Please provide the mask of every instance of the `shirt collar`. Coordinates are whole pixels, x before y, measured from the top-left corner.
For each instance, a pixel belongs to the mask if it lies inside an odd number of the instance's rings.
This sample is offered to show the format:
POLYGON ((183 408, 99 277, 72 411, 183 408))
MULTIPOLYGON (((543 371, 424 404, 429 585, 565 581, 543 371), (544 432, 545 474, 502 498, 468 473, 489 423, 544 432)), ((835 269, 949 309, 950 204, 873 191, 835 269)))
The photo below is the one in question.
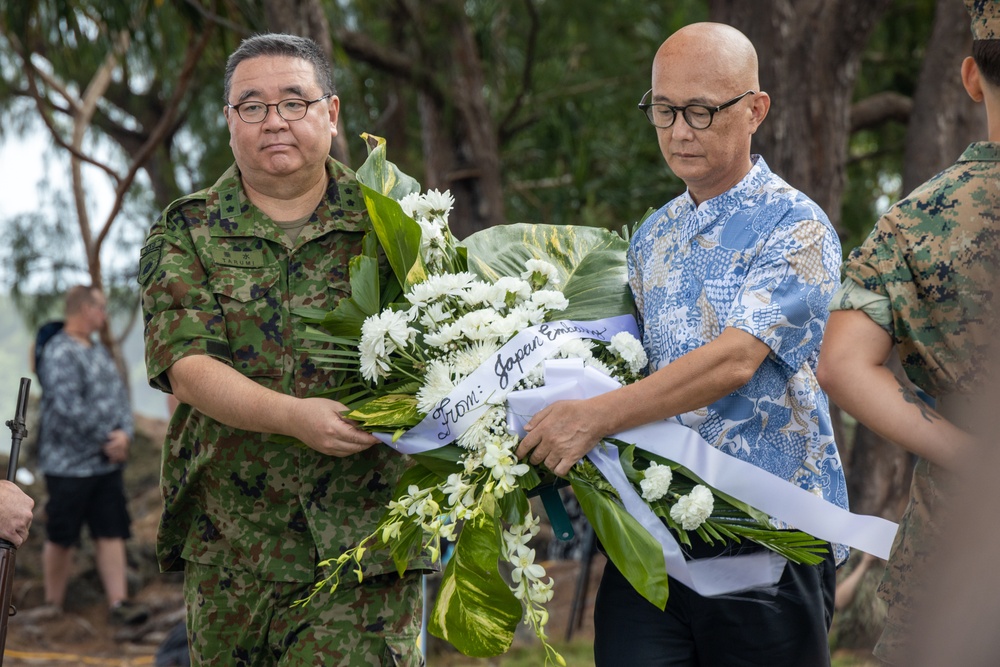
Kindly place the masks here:
POLYGON ((960 162, 979 161, 1000 161, 1000 143, 983 141, 985 142, 977 142, 970 144, 963 153, 959 160, 960 162))

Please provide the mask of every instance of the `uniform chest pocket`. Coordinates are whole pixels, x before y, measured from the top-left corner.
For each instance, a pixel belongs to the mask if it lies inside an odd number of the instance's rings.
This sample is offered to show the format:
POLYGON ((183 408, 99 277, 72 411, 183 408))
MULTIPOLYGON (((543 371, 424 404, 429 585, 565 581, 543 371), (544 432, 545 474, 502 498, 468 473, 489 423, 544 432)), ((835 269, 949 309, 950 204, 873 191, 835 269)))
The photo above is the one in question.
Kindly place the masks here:
POLYGON ((280 272, 278 266, 252 267, 247 268, 222 266, 211 275, 211 287, 224 318, 233 364, 236 369, 248 376, 281 376, 284 362, 286 306, 280 283, 280 272))

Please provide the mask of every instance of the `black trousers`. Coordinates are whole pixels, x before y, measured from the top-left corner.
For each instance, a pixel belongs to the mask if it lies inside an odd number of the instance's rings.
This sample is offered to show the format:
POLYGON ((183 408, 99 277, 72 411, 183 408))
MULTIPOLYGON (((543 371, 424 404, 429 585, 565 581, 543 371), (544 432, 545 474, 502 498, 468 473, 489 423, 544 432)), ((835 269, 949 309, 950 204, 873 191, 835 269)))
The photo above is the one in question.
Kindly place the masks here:
POLYGON ((610 560, 606 566, 595 604, 595 665, 602 667, 830 667, 828 633, 833 614, 836 579, 834 558, 831 552, 822 564, 811 566, 787 563, 776 588, 710 598, 703 597, 671 578, 667 607, 661 611, 636 592, 610 560))

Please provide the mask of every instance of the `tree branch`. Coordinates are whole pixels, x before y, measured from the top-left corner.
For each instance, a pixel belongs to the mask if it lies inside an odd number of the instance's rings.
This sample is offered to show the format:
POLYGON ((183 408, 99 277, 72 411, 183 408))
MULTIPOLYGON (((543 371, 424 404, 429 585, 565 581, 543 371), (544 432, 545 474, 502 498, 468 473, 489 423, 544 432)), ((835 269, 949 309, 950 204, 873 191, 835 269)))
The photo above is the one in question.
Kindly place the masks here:
POLYGON ((442 87, 430 72, 404 54, 383 48, 364 34, 346 29, 335 30, 335 39, 349 56, 367 63, 372 66, 411 82, 437 101, 442 103, 447 97, 442 87))
POLYGON ((876 127, 890 121, 897 121, 907 123, 913 108, 913 99, 897 92, 885 91, 873 95, 854 103, 850 110, 850 129, 851 133, 876 127))
POLYGON ((516 131, 510 126, 515 117, 519 112, 532 87, 532 78, 539 27, 538 11, 531 0, 524 0, 524 4, 529 16, 529 30, 526 41, 525 57, 521 80, 521 87, 511 106, 498 125, 497 132, 501 144, 510 138, 516 131))

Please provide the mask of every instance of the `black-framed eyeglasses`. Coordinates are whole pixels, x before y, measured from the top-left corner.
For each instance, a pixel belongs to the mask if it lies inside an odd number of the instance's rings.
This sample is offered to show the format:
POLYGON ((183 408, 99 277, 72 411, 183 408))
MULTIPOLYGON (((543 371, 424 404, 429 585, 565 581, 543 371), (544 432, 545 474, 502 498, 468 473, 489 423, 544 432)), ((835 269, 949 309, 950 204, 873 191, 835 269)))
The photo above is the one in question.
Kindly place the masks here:
POLYGON ((659 128, 670 128, 676 120, 678 113, 682 114, 686 123, 693 129, 701 130, 706 129, 712 124, 715 114, 724 109, 734 105, 748 95, 755 94, 756 91, 749 90, 738 96, 717 106, 694 104, 683 106, 675 106, 662 103, 649 103, 653 90, 651 88, 643 97, 638 107, 645 115, 651 124, 659 128))
POLYGON ((262 123, 268 115, 270 107, 274 107, 279 116, 286 121, 296 121, 304 118, 311 105, 331 97, 329 93, 312 101, 296 98, 284 99, 277 103, 269 104, 257 101, 248 101, 233 105, 228 103, 227 107, 235 110, 243 122, 250 124, 262 123))

